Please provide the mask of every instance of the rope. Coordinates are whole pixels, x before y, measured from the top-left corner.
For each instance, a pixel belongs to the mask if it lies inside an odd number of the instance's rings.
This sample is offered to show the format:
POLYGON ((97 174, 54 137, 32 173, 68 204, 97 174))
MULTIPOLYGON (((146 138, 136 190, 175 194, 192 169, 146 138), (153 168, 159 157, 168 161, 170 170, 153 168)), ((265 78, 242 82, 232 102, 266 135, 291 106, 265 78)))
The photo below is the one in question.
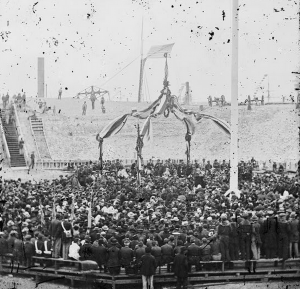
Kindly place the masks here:
POLYGON ((104 86, 106 84, 111 80, 125 69, 130 65, 136 60, 140 57, 139 56, 137 57, 127 65, 114 75, 101 85, 102 86, 104 86))

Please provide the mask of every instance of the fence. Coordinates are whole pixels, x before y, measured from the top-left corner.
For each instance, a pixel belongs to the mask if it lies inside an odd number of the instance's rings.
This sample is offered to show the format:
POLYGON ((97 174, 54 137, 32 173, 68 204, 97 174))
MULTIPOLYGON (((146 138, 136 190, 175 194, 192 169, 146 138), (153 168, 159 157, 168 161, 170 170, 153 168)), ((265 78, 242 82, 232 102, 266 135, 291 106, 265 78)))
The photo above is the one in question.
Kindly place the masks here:
MULTIPOLYGON (((56 170, 59 169, 66 169, 68 166, 68 164, 72 164, 75 166, 88 165, 91 161, 94 162, 98 160, 38 160, 36 164, 37 168, 42 169, 56 170)), ((296 172, 298 167, 297 160, 287 160, 283 162, 276 162, 278 167, 279 163, 283 165, 285 171, 292 171, 296 172)), ((259 171, 260 170, 273 170, 273 161, 269 160, 270 161, 257 161, 259 171)), ((115 160, 109 160, 113 162, 111 163, 116 163, 117 161, 122 162, 123 165, 128 166, 135 162, 135 159, 117 159, 115 160)), ((170 162, 177 164, 184 160, 181 159, 174 159, 170 162)), ((203 165, 203 160, 197 160, 192 160, 191 163, 195 163, 196 161, 201 165, 203 165)), ((152 160, 155 165, 158 161, 158 159, 152 159, 152 160)), ((165 163, 169 160, 165 159, 159 161, 165 163)), ((150 159, 144 159, 144 163, 147 163, 150 159)), ((211 164, 214 162, 210 160, 211 164)), ((221 161, 218 162, 221 163, 221 161)))

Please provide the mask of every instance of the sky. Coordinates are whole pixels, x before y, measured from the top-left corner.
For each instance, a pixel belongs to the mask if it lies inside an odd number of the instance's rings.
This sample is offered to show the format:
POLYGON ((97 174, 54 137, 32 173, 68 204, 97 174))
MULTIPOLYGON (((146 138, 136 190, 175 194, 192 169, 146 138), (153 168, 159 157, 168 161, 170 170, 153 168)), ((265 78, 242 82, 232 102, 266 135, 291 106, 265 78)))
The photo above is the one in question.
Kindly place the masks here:
MULTIPOLYGON (((138 97, 138 88, 140 71, 142 22, 143 24, 143 54, 146 55, 151 46, 175 43, 168 61, 170 88, 173 94, 178 95, 182 83, 189 82, 194 103, 206 101, 208 96, 218 97, 224 93, 226 100, 230 100, 231 52, 231 0, 180 0, 148 0, 39 0, 0 0, 0 68, 0 94, 7 93, 13 94, 25 91, 28 97, 35 97, 37 93, 37 57, 45 57, 45 82, 47 86, 47 97, 57 97, 59 88, 63 87, 63 97, 72 97, 92 85, 109 91, 112 100, 123 100, 136 101, 138 97), (223 20, 222 11, 226 14, 223 20)), ((239 19, 239 100, 245 100, 248 94, 253 95, 258 87, 265 87, 265 93, 269 83, 271 99, 278 100, 283 95, 295 94, 294 88, 295 76, 291 71, 298 71, 300 55, 298 45, 299 32, 298 17, 299 1, 287 0, 240 0, 239 19), (265 74, 269 76, 261 82, 265 74)), ((143 100, 154 101, 159 95, 164 79, 164 59, 147 59, 144 73, 143 100)), ((262 94, 264 90, 259 90, 258 97, 262 94)))

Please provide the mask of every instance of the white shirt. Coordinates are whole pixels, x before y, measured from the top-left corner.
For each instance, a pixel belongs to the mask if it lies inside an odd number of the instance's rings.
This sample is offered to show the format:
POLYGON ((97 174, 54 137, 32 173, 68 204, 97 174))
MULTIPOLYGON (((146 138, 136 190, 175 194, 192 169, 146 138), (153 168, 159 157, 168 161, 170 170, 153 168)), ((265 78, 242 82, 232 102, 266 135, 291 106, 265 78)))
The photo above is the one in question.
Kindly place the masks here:
POLYGON ((72 243, 69 248, 69 257, 71 257, 77 260, 79 260, 80 255, 79 254, 80 246, 76 243, 72 242, 72 243))

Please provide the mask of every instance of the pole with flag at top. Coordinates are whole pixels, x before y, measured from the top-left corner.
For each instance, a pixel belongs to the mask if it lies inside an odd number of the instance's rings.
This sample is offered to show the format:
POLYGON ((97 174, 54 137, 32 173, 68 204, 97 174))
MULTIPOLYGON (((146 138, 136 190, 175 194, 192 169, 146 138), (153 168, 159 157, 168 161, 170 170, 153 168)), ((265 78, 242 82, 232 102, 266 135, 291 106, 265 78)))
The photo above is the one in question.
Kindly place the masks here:
POLYGON ((232 36, 231 47, 231 132, 230 155, 230 187, 225 196, 233 193, 239 197, 241 192, 238 189, 238 29, 238 22, 239 0, 232 0, 232 23, 231 32, 232 36))

